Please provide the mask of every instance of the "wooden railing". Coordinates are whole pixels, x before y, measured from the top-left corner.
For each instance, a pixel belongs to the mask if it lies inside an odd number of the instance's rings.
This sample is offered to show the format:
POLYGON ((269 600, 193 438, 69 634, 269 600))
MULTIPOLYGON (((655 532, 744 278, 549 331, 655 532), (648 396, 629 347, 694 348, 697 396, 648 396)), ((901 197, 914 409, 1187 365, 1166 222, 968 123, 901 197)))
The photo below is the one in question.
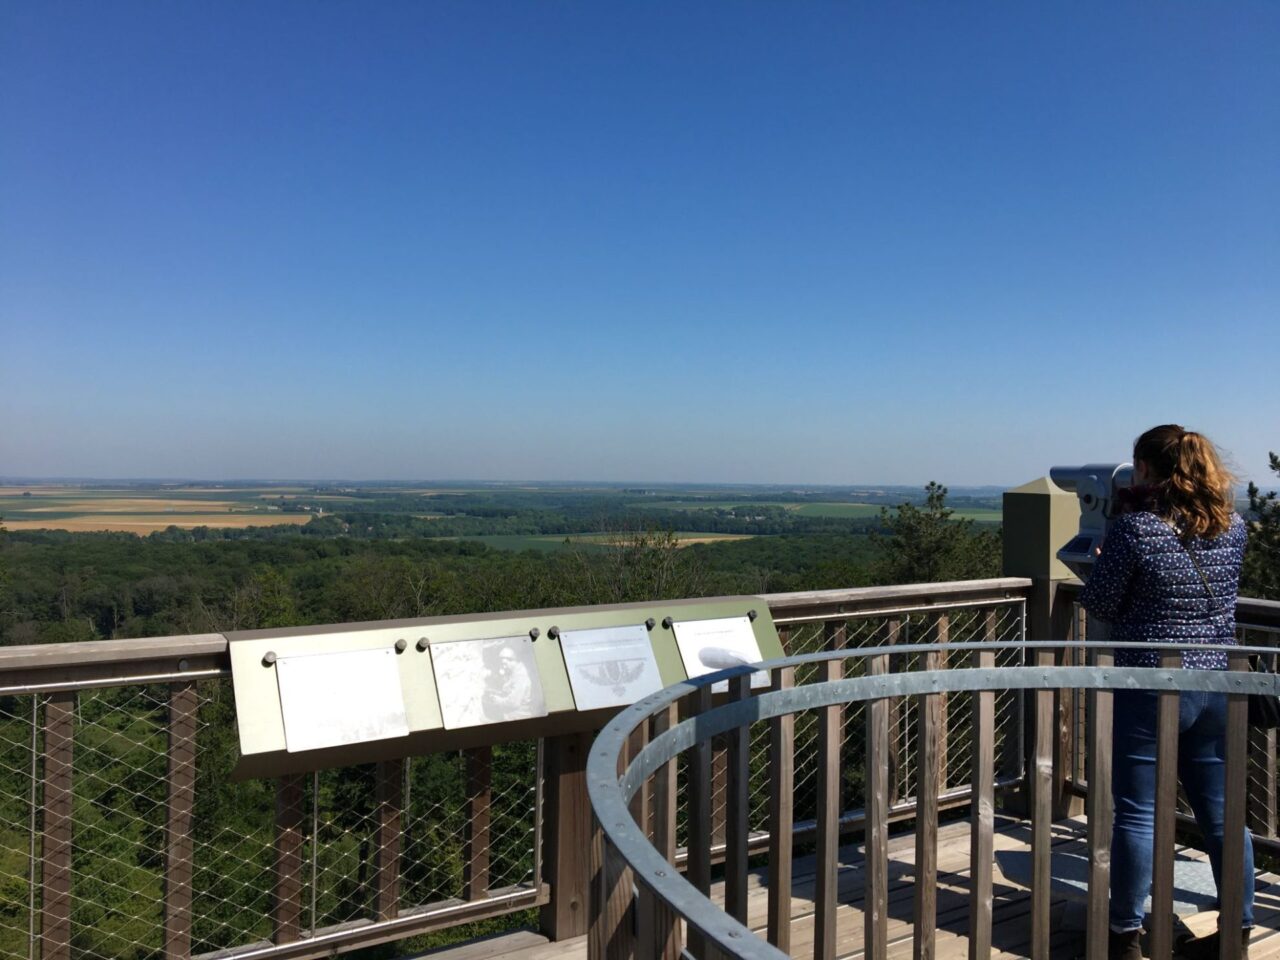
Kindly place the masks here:
MULTIPOLYGON (((593 731, 374 765, 367 770, 317 771, 264 781, 230 782, 235 736, 226 639, 217 634, 0 649, 0 859, 7 879, 0 887, 0 959, 107 957, 159 952, 168 957, 320 957, 538 906, 543 930, 559 940, 587 933, 591 837, 585 766, 593 731), (443 773, 459 786, 449 797, 432 796, 431 785, 443 773), (237 824, 209 824, 209 810, 236 809, 237 824)), ((795 846, 831 842, 830 770, 818 761, 836 749, 841 769, 862 771, 869 751, 886 758, 878 779, 846 778, 836 803, 835 836, 965 809, 976 795, 970 772, 976 754, 991 766, 992 794, 1011 811, 1031 810, 1031 786, 1049 769, 1050 814, 1089 798, 1085 728, 1061 694, 1005 691, 990 694, 996 734, 978 738, 966 698, 939 695, 922 712, 910 698, 844 708, 838 725, 829 713, 776 721, 791 739, 788 752, 764 732, 746 742, 746 813, 736 788, 745 751, 738 733, 711 738, 705 795, 710 841, 705 851, 691 840, 697 818, 670 816, 657 783, 638 809, 677 866, 701 877, 720 861, 735 869, 742 851, 732 841, 746 826, 747 852, 787 863, 795 846), (782 800, 763 772, 790 764, 789 830, 776 830, 782 800), (936 731, 938 751, 923 756, 919 748, 922 729, 936 731), (1027 716, 1050 718, 1037 729, 1024 726, 1027 716), (866 721, 884 740, 867 741, 866 721)), ((787 653, 804 655, 882 646, 892 672, 966 665, 969 642, 1025 640, 1031 581, 1005 579, 767 596, 787 653)), ((1262 843, 1276 842, 1275 734, 1252 739, 1248 819, 1262 843)), ((1280 632, 1280 605, 1242 600, 1240 610, 1250 641, 1268 643, 1280 632)), ((1050 617, 1071 629, 1088 626, 1073 611, 1069 583, 1050 617)), ((1022 664, 1023 646, 999 647, 1002 667, 1022 664)), ((796 670, 803 685, 820 667, 808 661, 796 670)), ((649 736, 678 718, 655 718, 649 736)))
MULTIPOLYGON (((1111 691, 1126 688, 1158 690, 1156 830, 1150 957, 1166 960, 1172 956, 1174 851, 1179 690, 1203 690, 1227 693, 1226 792, 1223 876, 1243 874, 1247 748, 1247 693, 1280 693, 1275 675, 1248 672, 1247 653, 1270 653, 1270 649, 1229 648, 1230 671, 1181 670, 1181 648, 1164 647, 1160 669, 1116 668, 1111 645, 1063 645, 1061 640, 1007 644, 990 642, 926 643, 916 649, 920 669, 894 672, 890 661, 901 649, 888 643, 855 650, 825 651, 766 664, 772 678, 768 692, 752 692, 749 669, 741 668, 677 685, 641 701, 612 720, 593 746, 587 775, 600 834, 595 849, 590 958, 736 957, 781 960, 791 952, 791 860, 796 726, 800 715, 814 716, 818 726, 818 798, 812 954, 819 960, 832 960, 838 949, 836 881, 842 800, 841 726, 844 714, 858 705, 865 708, 864 956, 878 960, 887 956, 890 715, 895 700, 910 699, 918 705, 919 760, 913 879, 913 956, 935 957, 938 788, 944 750, 942 715, 946 698, 967 694, 974 745, 967 767, 971 781, 969 915, 969 957, 986 957, 992 944, 993 904, 992 852, 995 799, 995 697, 999 691, 1026 690, 1032 700, 1031 773, 1028 785, 1031 872, 1030 949, 1031 960, 1050 960, 1050 855, 1058 721, 1053 703, 1063 690, 1088 691, 1090 779, 1088 822, 1089 879, 1086 955, 1093 960, 1107 957, 1110 824, 1111 691), (746 927, 748 831, 745 813, 752 776, 745 749, 753 724, 768 728, 770 785, 767 932, 763 939, 746 927), (712 903, 709 863, 713 839, 708 798, 712 790, 711 741, 724 736, 730 745, 723 903, 712 903), (669 825, 682 815, 688 822, 688 869, 683 879, 676 871, 669 825), (997 659, 1009 647, 1031 654, 1028 666, 996 668, 997 659), (671 784, 680 757, 689 771, 683 806, 671 784), (731 690, 723 702, 713 703, 711 685, 727 679, 731 690), (1055 662, 1078 652, 1086 655, 1088 666, 1060 666, 1055 662), (655 806, 654 827, 636 813, 655 806), (941 658, 949 654, 956 669, 943 669, 941 658)), ((1243 908, 1242 884, 1224 883, 1219 912, 1224 930, 1240 929, 1243 908)), ((1221 960, 1239 957, 1240 937, 1221 938, 1221 960)))
MULTIPOLYGON (((0 858, 7 880, 0 888, 0 957, 54 960, 160 953, 167 957, 302 958, 328 956, 465 922, 540 907, 542 929, 558 940, 586 933, 591 840, 585 766, 593 731, 580 731, 534 743, 497 744, 460 753, 379 763, 364 770, 318 771, 263 781, 231 782, 235 736, 226 639, 217 634, 0 649, 0 858), (441 770, 462 786, 456 795, 433 797, 429 787, 441 770), (235 822, 212 823, 210 811, 236 810, 235 822), (461 838, 460 852, 444 857, 453 834, 461 838)), ((1029 580, 998 580, 778 595, 767 598, 789 653, 892 643, 894 665, 915 665, 917 640, 935 639, 937 663, 947 663, 946 646, 972 638, 1022 639, 1029 580)), ((838 750, 850 764, 860 763, 865 744, 852 718, 844 730, 802 720, 794 726, 792 830, 772 830, 774 796, 748 788, 745 814, 734 784, 741 768, 763 770, 770 745, 728 737, 707 746, 710 779, 703 796, 713 841, 706 850, 688 841, 692 820, 661 820, 672 859, 696 873, 741 853, 730 841, 746 826, 749 848, 785 858, 791 844, 826 837, 825 772, 811 761, 838 739, 838 750)), ((926 811, 970 803, 966 769, 973 743, 965 716, 940 702, 931 726, 952 733, 922 782, 910 742, 918 723, 913 707, 886 708, 887 779, 872 808, 853 792, 836 817, 836 832, 926 811)), ((995 780, 1014 790, 1023 780, 1022 713, 1013 695, 999 703, 1006 713, 995 780)))

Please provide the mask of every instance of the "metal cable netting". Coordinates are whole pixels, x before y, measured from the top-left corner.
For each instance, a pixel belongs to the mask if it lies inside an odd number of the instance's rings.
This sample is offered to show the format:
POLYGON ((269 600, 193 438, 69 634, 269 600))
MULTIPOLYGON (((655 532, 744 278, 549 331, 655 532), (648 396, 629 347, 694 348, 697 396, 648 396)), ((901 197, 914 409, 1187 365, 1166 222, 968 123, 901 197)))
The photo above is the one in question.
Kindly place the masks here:
MULTIPOLYGON (((72 957, 140 960, 163 954, 167 821, 169 813, 170 687, 159 685, 83 690, 75 698, 71 734, 70 952, 72 957)), ((192 812, 191 955, 270 941, 277 888, 277 781, 230 779, 237 754, 234 704, 229 680, 217 679, 198 683, 194 808, 192 812)), ((453 752, 396 762, 403 780, 399 830, 387 841, 398 849, 400 909, 463 897, 469 819, 481 811, 490 824, 470 846, 487 864, 486 888, 530 884, 533 875, 538 771, 536 743, 524 742, 493 748, 489 802, 483 812, 468 798, 464 754, 453 752)), ((0 697, 0 960, 38 958, 64 935, 41 929, 46 864, 46 806, 54 797, 46 781, 45 720, 48 696, 0 697)), ((376 917, 376 866, 380 858, 380 813, 374 764, 302 776, 300 921, 303 935, 345 921, 376 917)))
MULTIPOLYGON (((932 612, 795 624, 784 627, 786 654, 792 656, 832 649, 900 645, 904 651, 890 657, 891 673, 925 669, 923 658, 910 650, 912 644, 932 643, 938 635, 938 613, 932 612)), ((910 803, 917 795, 918 710, 914 698, 898 698, 890 702, 890 803, 910 803)), ((946 611, 946 638, 953 642, 1010 641, 1025 638, 1023 605, 1017 603, 946 611)), ((946 696, 939 737, 942 748, 943 792, 969 785, 972 729, 969 694, 946 696)), ((795 714, 794 789, 796 821, 811 820, 817 816, 818 718, 812 710, 795 714)), ((842 810, 853 811, 864 807, 865 741, 863 704, 844 708, 842 750, 842 810)), ((1021 762, 1019 734, 1021 727, 1020 695, 1006 690, 996 694, 997 778, 1017 777, 1021 762)), ((750 737, 749 830, 766 832, 769 793, 767 724, 753 724, 750 737)), ((718 841, 725 815, 727 788, 724 775, 725 749, 718 738, 713 741, 712 821, 718 841)), ((796 684, 811 682, 819 669, 815 664, 797 667, 796 684)), ((1021 651, 1002 650, 996 666, 1020 664, 1021 651)), ((677 825, 677 844, 684 846, 688 837, 683 815, 677 825)), ((678 759, 678 784, 687 784, 686 757, 678 759)), ((865 667, 857 660, 847 663, 845 676, 858 675, 865 667)), ((961 653, 943 658, 940 665, 964 666, 961 653)))

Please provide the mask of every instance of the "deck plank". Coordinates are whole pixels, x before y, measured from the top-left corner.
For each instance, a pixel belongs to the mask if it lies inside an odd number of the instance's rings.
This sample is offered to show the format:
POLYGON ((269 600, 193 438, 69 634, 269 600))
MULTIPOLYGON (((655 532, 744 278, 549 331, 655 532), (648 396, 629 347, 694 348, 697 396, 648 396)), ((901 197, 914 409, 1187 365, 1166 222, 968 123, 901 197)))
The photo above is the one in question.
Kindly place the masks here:
MULTIPOLYGON (((939 826, 936 867, 936 960, 968 960, 970 823, 966 818, 939 826)), ((912 833, 892 837, 889 842, 887 960, 910 960, 913 953, 912 919, 914 894, 915 841, 912 833)), ((864 893, 863 846, 856 844, 840 847, 836 875, 836 956, 842 960, 860 960, 863 956, 864 893)), ((517 931, 506 948, 501 937, 417 955, 432 960, 586 960, 586 937, 552 943, 527 931, 517 931)), ((993 871, 992 959, 1027 958, 1030 951, 1030 890, 1004 876, 997 865, 993 871)), ((790 956, 807 959, 813 956, 815 929, 816 859, 812 855, 796 858, 793 865, 790 931, 790 956)), ((1280 877, 1267 874, 1262 878, 1273 885, 1257 893, 1255 909, 1257 929, 1250 948, 1250 960, 1280 960, 1280 877)), ((747 923, 764 939, 768 919, 767 874, 763 868, 750 872, 747 882, 747 923)), ((1083 816, 1052 824, 1051 839, 1054 851, 1083 853, 1087 848, 1087 826, 1083 816)), ((1030 824, 997 817, 993 839, 995 852, 1030 849, 1030 824)), ((1073 960, 1083 952, 1084 930, 1065 930, 1055 921, 1049 948, 1053 960, 1073 960)), ((1050 900, 1056 917, 1067 899, 1055 893, 1050 900)), ((723 895, 723 883, 712 885, 711 896, 718 901, 723 895)), ((1203 926, 1212 914, 1198 914, 1191 922, 1203 926)), ((1203 858, 1197 851, 1179 847, 1179 852, 1203 858)))

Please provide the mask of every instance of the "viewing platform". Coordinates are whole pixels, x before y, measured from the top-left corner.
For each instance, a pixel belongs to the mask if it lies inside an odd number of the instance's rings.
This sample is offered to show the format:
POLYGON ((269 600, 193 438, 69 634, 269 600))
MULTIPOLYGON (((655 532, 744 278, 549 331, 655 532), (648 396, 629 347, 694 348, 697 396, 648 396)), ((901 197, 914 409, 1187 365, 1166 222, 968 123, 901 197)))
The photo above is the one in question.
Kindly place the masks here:
MULTIPOLYGON (((461 942, 441 957, 676 956, 675 943, 696 957, 716 955, 659 902, 592 897, 603 881, 601 835, 593 833, 585 763, 595 729, 549 732, 533 741, 491 743, 351 767, 239 779, 228 640, 209 635, 0 649, 0 855, 5 866, 0 908, 0 958, 301 958, 335 956, 398 940, 402 957, 423 953, 410 937, 501 917, 526 932, 461 942), (622 929, 676 931, 666 944, 617 936, 622 929)), ((985 956, 985 944, 970 940, 974 890, 990 883, 990 954, 1050 958, 1084 955, 1084 890, 1043 883, 1048 864, 1087 865, 1091 697, 1078 684, 1053 679, 1054 687, 905 693, 870 703, 821 704, 714 733, 651 782, 631 805, 670 861, 712 893, 712 905, 775 942, 785 928, 790 956, 855 956, 866 949, 864 829, 870 811, 873 849, 884 850, 871 954, 882 956, 985 956), (879 764, 868 764, 868 730, 878 737, 879 764)), ((1023 664, 1083 664, 1088 630, 1071 581, 993 580, 764 596, 799 689, 841 672, 850 679, 883 670, 885 676, 973 673, 979 660, 1007 679, 1023 664)), ((1247 789, 1238 810, 1253 830, 1261 868, 1280 850, 1277 834, 1276 734, 1247 732, 1247 789)), ((1280 633, 1280 603, 1243 600, 1238 611, 1242 641, 1269 648, 1280 633)), ((1276 887, 1260 889, 1256 957, 1270 950, 1278 920, 1276 887)), ((647 722, 651 743, 679 717, 666 707, 647 722)), ((629 869, 610 843, 608 875, 617 878, 629 869)), ((627 735, 624 756, 639 755, 647 736, 627 735)), ((1193 858, 1194 832, 1178 833, 1193 858)), ((765 956, 744 942, 738 956, 765 956)))

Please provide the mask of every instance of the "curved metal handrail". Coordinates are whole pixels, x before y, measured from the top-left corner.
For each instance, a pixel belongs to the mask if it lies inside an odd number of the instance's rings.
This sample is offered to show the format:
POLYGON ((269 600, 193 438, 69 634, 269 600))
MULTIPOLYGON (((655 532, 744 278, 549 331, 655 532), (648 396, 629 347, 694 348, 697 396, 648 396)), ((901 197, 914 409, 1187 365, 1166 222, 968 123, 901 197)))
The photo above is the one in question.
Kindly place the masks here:
MULTIPOLYGON (((804 710, 922 694, 962 692, 1062 689, 1188 691, 1280 695, 1280 675, 1260 672, 1102 666, 960 667, 829 680, 757 693, 712 708, 677 723, 642 747, 618 776, 623 751, 634 731, 659 711, 720 681, 826 661, 945 651, 1060 650, 1066 648, 1111 652, 1127 648, 1180 654, 1189 644, 1036 641, 976 642, 940 644, 908 644, 823 651, 728 669, 678 683, 639 701, 616 715, 594 741, 587 762, 588 792, 593 810, 607 841, 632 871, 635 879, 721 951, 750 960, 784 960, 788 957, 707 899, 656 850, 633 819, 628 806, 636 792, 659 768, 696 744, 750 723, 804 710)), ((1276 654, 1271 647, 1196 644, 1195 650, 1221 651, 1240 656, 1276 654)))

